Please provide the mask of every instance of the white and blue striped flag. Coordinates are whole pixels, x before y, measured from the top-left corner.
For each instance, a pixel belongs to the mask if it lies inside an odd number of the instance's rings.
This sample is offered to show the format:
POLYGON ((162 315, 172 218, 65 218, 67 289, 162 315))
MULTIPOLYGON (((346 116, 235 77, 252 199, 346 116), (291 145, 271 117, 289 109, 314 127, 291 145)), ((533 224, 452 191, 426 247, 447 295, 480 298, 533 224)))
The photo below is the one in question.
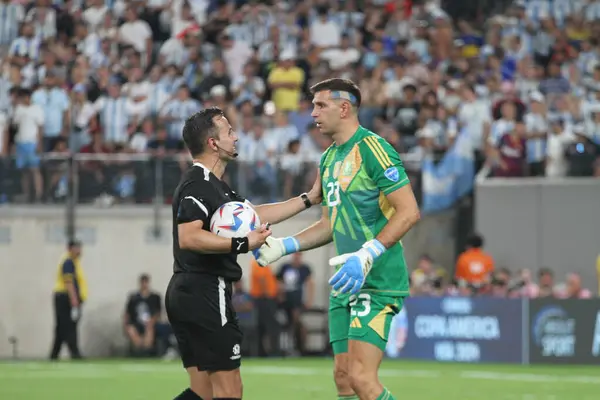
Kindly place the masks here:
POLYGON ((473 189, 475 173, 474 157, 472 141, 467 130, 463 128, 454 143, 439 163, 435 164, 431 156, 426 156, 422 165, 422 210, 423 214, 429 214, 445 210, 451 207, 462 197, 467 194, 473 189))

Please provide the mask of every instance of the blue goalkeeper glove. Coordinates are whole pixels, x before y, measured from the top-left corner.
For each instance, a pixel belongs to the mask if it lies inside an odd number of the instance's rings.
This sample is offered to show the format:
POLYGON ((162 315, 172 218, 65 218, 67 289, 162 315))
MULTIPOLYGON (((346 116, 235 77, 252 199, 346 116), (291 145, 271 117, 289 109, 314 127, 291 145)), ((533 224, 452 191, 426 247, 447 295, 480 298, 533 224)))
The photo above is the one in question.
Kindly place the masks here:
POLYGON ((384 253, 387 249, 376 238, 367 242, 356 252, 343 254, 332 258, 328 261, 330 266, 342 265, 334 275, 330 278, 329 283, 337 294, 346 294, 344 293, 356 294, 362 287, 375 259, 384 253))
POLYGON ((269 236, 260 248, 253 250, 254 256, 260 266, 266 266, 278 260, 285 255, 297 252, 301 249, 298 242, 294 237, 276 238, 269 236))

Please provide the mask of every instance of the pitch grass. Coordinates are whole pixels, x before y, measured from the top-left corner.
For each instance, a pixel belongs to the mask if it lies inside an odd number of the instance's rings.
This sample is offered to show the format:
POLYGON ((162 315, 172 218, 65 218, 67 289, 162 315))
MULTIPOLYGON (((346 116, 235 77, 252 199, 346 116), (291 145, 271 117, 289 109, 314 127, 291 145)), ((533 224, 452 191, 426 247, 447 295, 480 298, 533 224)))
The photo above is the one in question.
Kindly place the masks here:
MULTIPOLYGON (((380 375, 383 383, 393 392, 397 399, 424 400, 600 400, 600 367, 487 365, 467 364, 446 364, 422 362, 385 360, 380 375)), ((187 386, 187 376, 178 362, 122 360, 74 362, 64 361, 58 363, 38 362, 0 362, 0 399, 13 400, 156 400, 171 399, 187 386)), ((242 370, 244 385, 244 400, 336 400, 336 395, 332 379, 332 360, 325 358, 291 359, 244 360, 242 370)))

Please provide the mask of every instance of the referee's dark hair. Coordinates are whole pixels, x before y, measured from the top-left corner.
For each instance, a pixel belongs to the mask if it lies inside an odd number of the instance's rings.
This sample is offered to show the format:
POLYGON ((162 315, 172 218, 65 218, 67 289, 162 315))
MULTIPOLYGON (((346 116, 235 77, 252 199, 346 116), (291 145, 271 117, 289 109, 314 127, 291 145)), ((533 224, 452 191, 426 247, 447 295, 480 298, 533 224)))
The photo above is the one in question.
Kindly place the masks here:
POLYGON ((189 117, 185 122, 183 129, 183 141, 193 157, 196 157, 204 152, 208 137, 217 137, 218 133, 217 128, 213 121, 214 117, 220 116, 224 116, 224 112, 219 107, 211 107, 202 110, 189 117))

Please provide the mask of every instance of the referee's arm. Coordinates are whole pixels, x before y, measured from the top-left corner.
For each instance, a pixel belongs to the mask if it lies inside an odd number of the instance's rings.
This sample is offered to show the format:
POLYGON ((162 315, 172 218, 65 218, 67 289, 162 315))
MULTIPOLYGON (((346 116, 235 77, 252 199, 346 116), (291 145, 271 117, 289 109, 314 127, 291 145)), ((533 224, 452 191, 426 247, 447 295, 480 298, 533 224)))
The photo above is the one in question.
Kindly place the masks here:
POLYGON ((180 203, 177 218, 179 247, 182 249, 195 251, 205 253, 231 253, 231 239, 218 236, 208 231, 203 229, 205 223, 209 224, 209 217, 210 213, 205 203, 201 200, 193 196, 185 196, 180 203))
POLYGON ((72 260, 68 259, 69 260, 64 261, 62 268, 62 276, 65 287, 69 297, 70 303, 72 307, 79 307, 79 299, 73 282, 75 274, 75 266, 72 260))
POLYGON ((209 223, 209 215, 211 215, 203 202, 194 196, 185 196, 182 200, 180 204, 177 217, 178 231, 178 240, 180 249, 190 250, 203 253, 234 253, 245 252, 260 247, 265 241, 266 237, 270 235, 270 230, 261 228, 251 232, 248 234, 245 246, 240 243, 239 238, 230 239, 219 236, 202 228, 209 223))

